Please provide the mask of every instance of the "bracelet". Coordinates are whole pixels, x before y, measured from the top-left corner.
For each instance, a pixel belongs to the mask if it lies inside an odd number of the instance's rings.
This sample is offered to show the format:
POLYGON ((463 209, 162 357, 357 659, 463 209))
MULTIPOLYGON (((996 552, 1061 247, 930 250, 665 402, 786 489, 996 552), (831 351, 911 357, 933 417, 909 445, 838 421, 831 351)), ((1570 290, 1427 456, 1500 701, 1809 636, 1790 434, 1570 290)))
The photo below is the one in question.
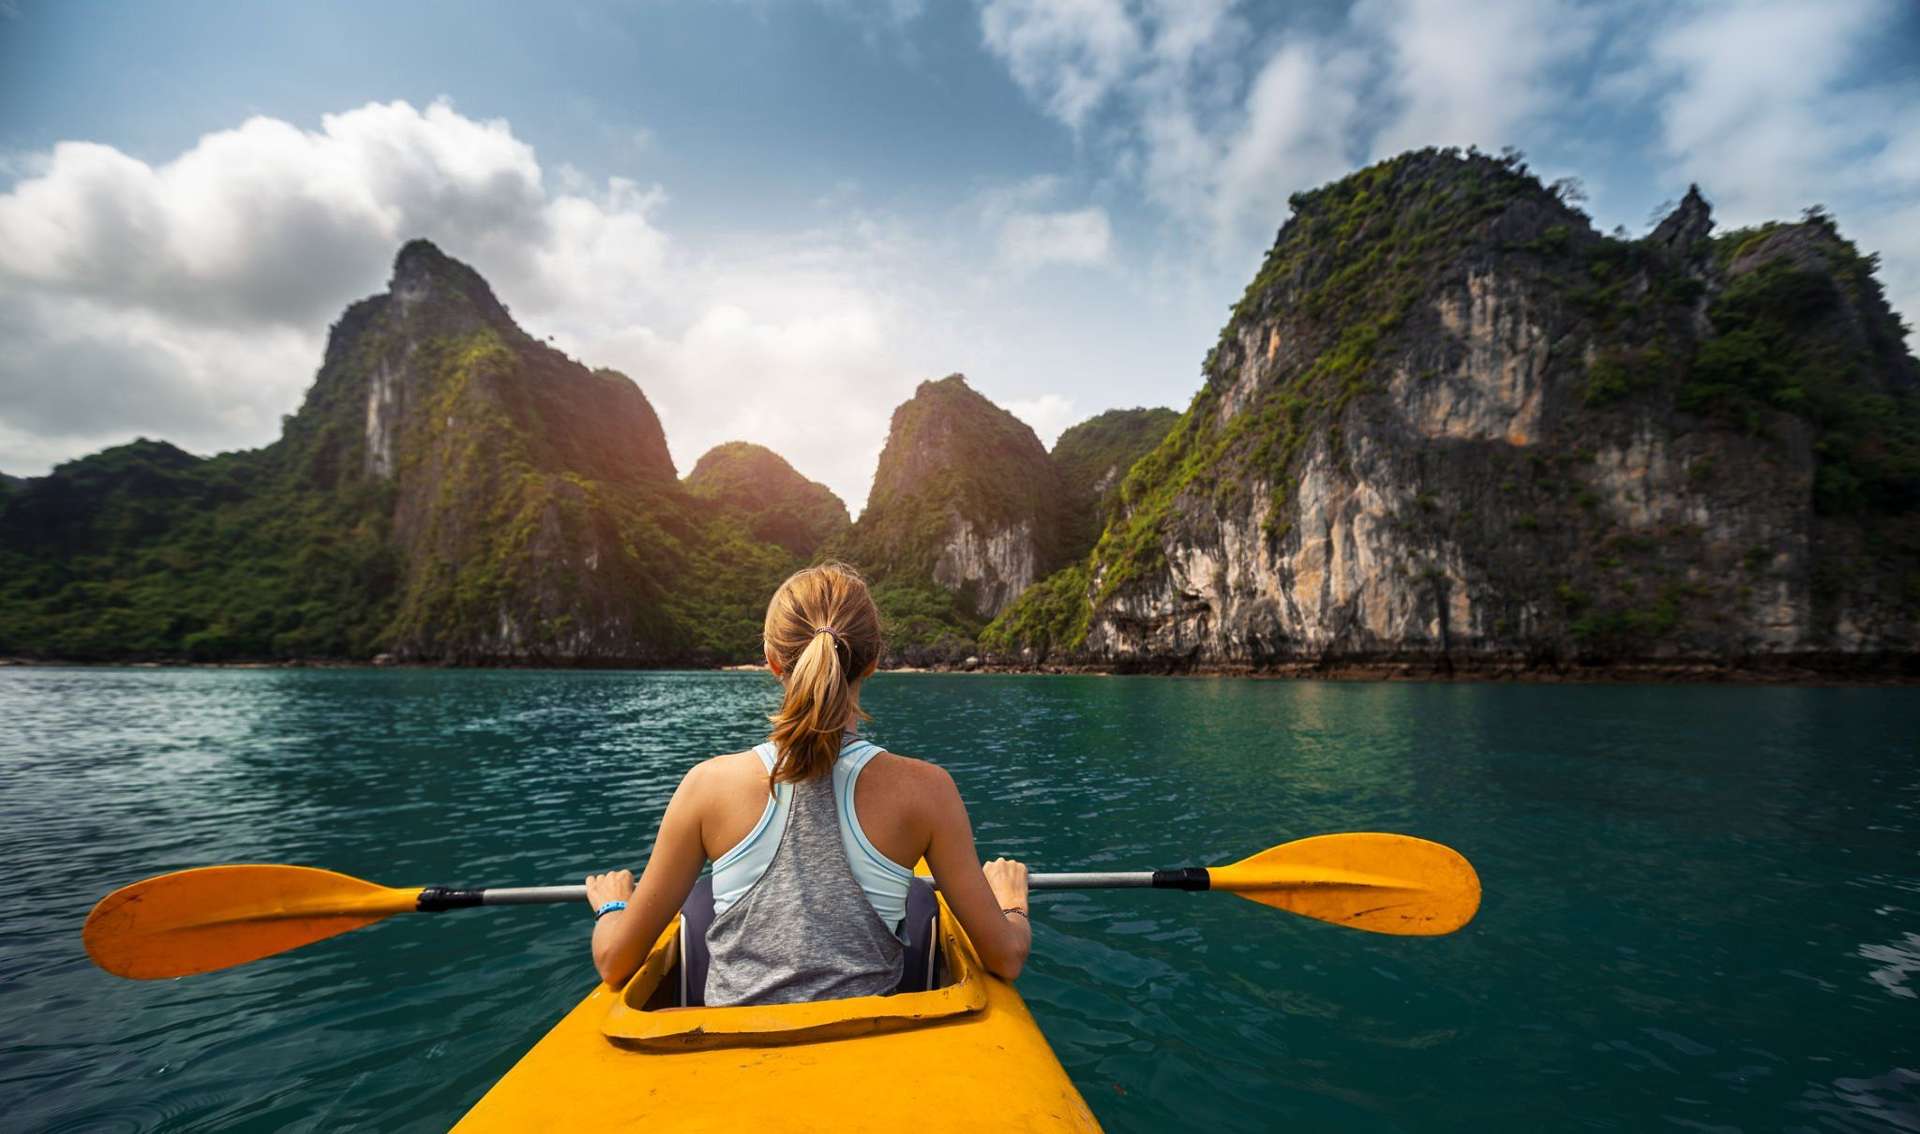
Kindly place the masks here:
POLYGON ((595 912, 596 921, 610 913, 627 909, 627 902, 620 900, 610 900, 600 905, 595 912))
POLYGON ((1027 917, 1030 921, 1030 916, 1026 908, 1022 907, 1002 907, 1003 915, 1008 914, 1017 913, 1024 917, 1027 917))

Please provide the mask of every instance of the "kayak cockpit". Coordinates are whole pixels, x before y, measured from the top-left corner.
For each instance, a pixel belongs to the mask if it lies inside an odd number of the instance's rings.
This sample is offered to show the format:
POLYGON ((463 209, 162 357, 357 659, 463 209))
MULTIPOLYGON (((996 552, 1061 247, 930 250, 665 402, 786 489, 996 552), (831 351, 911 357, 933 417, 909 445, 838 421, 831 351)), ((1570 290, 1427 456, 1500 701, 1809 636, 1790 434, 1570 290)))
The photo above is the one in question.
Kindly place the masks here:
POLYGON ((924 990, 795 1004, 728 1007, 688 1005, 683 977, 682 919, 676 919, 654 944, 645 961, 605 1014, 601 1030, 607 1039, 619 1045, 661 1051, 806 1043, 912 1028, 981 1011, 988 1003, 987 977, 974 949, 941 902, 931 925, 935 948, 926 954, 928 967, 924 990))
POLYGON ((879 1134, 897 1130, 906 1115, 921 1129, 971 1131, 1003 1129, 1098 1132, 1094 1119, 1013 986, 987 972, 948 908, 939 904, 938 930, 945 971, 937 987, 928 990, 775 1007, 678 1007, 679 925, 673 925, 656 941, 640 971, 619 990, 597 985, 475 1105, 458 1127, 465 1134, 520 1134, 531 1131, 674 1129, 707 1134, 803 1128, 879 1134))

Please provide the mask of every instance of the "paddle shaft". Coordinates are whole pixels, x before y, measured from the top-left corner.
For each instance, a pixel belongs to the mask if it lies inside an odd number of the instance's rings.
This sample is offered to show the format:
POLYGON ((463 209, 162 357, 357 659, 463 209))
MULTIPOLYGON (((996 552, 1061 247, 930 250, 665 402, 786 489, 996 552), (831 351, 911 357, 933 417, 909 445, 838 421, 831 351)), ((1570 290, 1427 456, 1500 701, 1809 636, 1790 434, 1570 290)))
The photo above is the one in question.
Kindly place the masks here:
MULTIPOLYGON (((301 947, 399 914, 464 908, 584 902, 586 888, 582 885, 483 889, 390 887, 315 867, 255 863, 192 868, 146 879, 117 889, 96 903, 81 932, 88 955, 107 972, 135 979, 164 979, 224 969, 301 947)), ((1151 871, 1033 874, 1028 883, 1035 892, 1075 889, 1170 889, 1230 893, 1262 905, 1350 928, 1391 935, 1432 936, 1454 932, 1472 919, 1481 899, 1480 881, 1468 860, 1446 846, 1409 836, 1376 832, 1349 832, 1295 839, 1230 864, 1151 871)))
MULTIPOLYGON (((1181 868, 1155 871, 1117 872, 1046 873, 1029 875, 1028 884, 1032 890, 1063 890, 1125 888, 1147 888, 1201 890, 1210 888, 1206 868, 1181 868)), ((465 890, 434 886, 422 889, 417 909, 422 912, 442 912, 446 910, 479 906, 499 906, 553 904, 585 901, 585 885, 559 886, 496 888, 465 890)))

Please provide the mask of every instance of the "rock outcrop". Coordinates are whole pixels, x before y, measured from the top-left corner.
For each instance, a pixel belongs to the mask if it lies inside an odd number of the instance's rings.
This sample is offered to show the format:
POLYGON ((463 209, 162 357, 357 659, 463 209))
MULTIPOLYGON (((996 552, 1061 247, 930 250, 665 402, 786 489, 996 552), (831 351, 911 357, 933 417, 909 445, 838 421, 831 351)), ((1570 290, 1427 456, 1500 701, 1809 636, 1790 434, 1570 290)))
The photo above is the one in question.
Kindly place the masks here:
POLYGON ((637 385, 616 371, 589 369, 521 331, 478 274, 422 240, 401 249, 387 294, 360 302, 334 329, 323 366, 289 437, 321 430, 313 457, 332 469, 390 486, 392 538, 401 566, 394 619, 381 635, 387 651, 400 660, 500 661, 666 661, 684 650, 684 637, 668 616, 670 562, 685 550, 659 525, 660 513, 673 511, 677 479, 658 418, 637 385), (362 404, 365 412, 350 417, 334 407, 362 404))
POLYGON ((895 413, 867 506, 855 525, 834 495, 758 445, 720 445, 680 482, 657 416, 636 383, 615 371, 590 369, 523 333, 478 274, 423 241, 402 248, 387 292, 352 305, 333 328, 316 382, 276 443, 205 459, 153 440, 114 447, 26 480, 0 477, 0 655, 90 660, 336 658, 465 663, 662 664, 754 658, 765 599, 786 571, 825 554, 852 560, 872 578, 898 661, 1073 663, 1124 669, 1262 669, 1386 661, 1438 670, 1650 663, 1912 668, 1920 654, 1920 369, 1865 257, 1825 213, 1718 235, 1697 187, 1643 240, 1606 238, 1515 160, 1427 149, 1303 194, 1204 364, 1204 384, 1185 411, 1114 411, 1067 431, 1049 455, 1028 427, 954 377, 924 383, 895 413))
POLYGON ((1031 428, 972 389, 958 374, 921 384, 914 397, 895 410, 868 503, 842 549, 845 556, 872 576, 898 648, 944 650, 970 648, 972 635, 1033 582, 1063 562, 1067 502, 1057 470, 1031 428))
POLYGON ((1424 150, 1294 198, 1294 212, 1205 364, 1206 383, 1170 436, 1125 478, 1119 512, 1086 560, 1029 592, 985 637, 1005 657, 1058 657, 1127 668, 1242 667, 1412 659, 1438 667, 1686 660, 1831 664, 1914 654, 1920 599, 1920 372, 1864 258, 1820 215, 1709 239, 1710 211, 1697 189, 1644 241, 1605 239, 1513 161, 1424 150))
POLYGON ((521 331, 478 274, 421 240, 401 248, 387 293, 353 304, 331 331, 321 370, 280 440, 264 449, 201 459, 159 442, 136 442, 67 464, 0 499, 0 653, 73 658, 175 657, 192 659, 338 657, 469 663, 545 662, 646 664, 747 655, 757 640, 757 615, 745 614, 793 563, 788 549, 747 536, 679 485, 657 415, 634 382, 612 370, 590 370, 521 331))
POLYGON ((742 442, 729 442, 716 446, 700 457, 684 484, 693 496, 737 512, 755 538, 778 545, 802 559, 812 558, 820 548, 846 531, 852 523, 845 505, 826 485, 804 478, 783 458, 763 446, 742 442))

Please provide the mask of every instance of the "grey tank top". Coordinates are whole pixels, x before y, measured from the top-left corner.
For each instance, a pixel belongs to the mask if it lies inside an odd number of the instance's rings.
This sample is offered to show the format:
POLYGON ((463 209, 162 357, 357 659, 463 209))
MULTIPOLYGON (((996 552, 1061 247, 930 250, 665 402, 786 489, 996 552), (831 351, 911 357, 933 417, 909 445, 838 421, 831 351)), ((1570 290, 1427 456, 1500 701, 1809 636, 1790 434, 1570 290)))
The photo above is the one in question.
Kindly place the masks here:
POLYGON ((846 858, 831 775, 793 783, 789 814, 772 860, 758 882, 711 923, 705 936, 710 957, 705 996, 707 1005, 780 1004, 887 994, 900 983, 905 947, 875 911, 846 858))

